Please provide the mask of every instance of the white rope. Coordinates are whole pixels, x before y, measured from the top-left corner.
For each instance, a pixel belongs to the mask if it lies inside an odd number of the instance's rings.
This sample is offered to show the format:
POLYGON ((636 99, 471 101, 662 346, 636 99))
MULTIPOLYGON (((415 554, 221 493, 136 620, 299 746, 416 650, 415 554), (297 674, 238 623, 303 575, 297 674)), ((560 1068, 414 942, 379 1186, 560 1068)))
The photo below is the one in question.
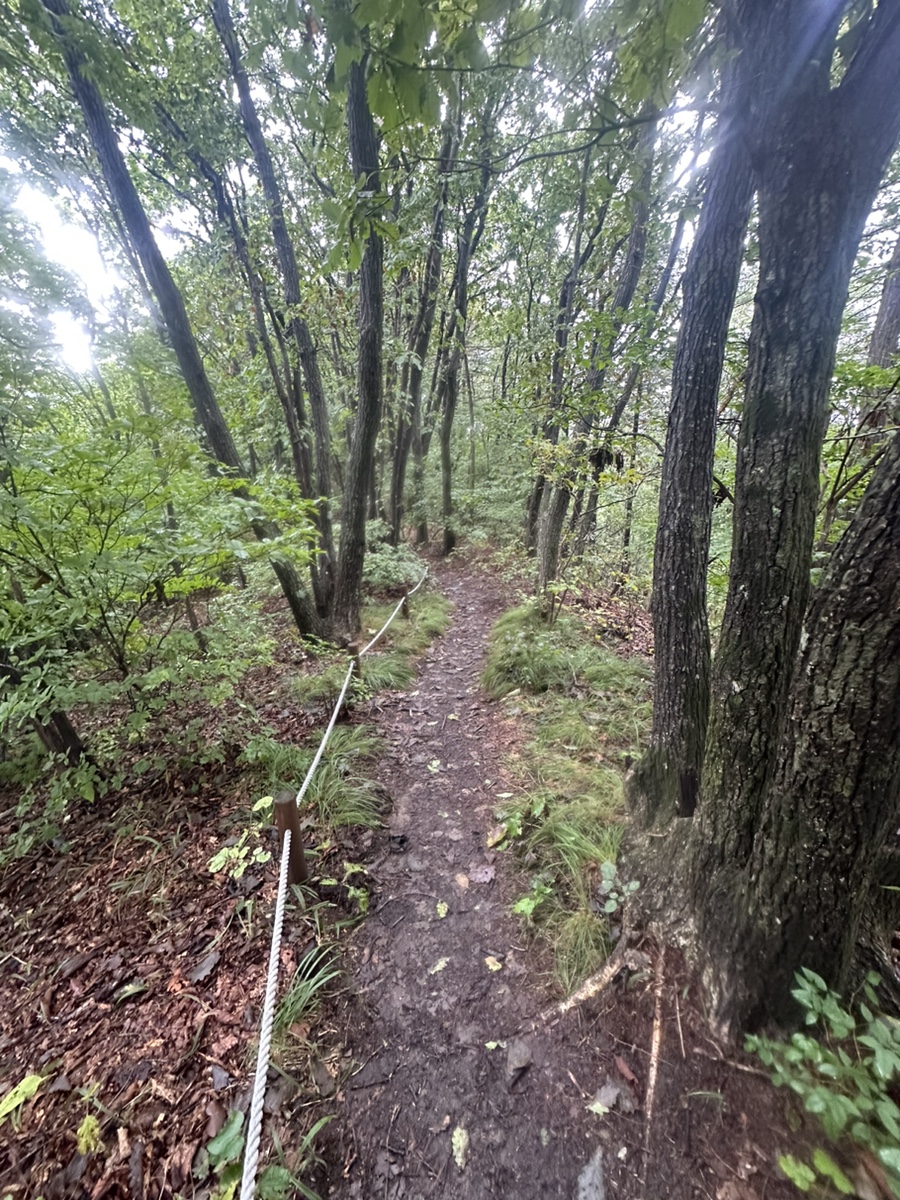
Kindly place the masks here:
POLYGON ((382 627, 360 653, 360 657, 368 653, 383 635, 386 631, 396 616, 397 613, 410 596, 414 594, 424 581, 428 574, 427 569, 422 577, 412 590, 404 595, 396 606, 388 619, 382 627))
POLYGON ((264 1004, 261 1025, 257 1064, 252 1097, 240 1196, 240 1200, 253 1200, 259 1155, 261 1127, 277 988, 280 948, 287 884, 291 830, 286 828, 282 848, 282 857, 264 1004))
POLYGON ((319 746, 296 798, 297 805, 301 802, 316 770, 320 761, 343 704, 344 698, 353 674, 354 664, 351 660, 337 701, 329 722, 319 746))
MULTIPOLYGON (((291 831, 286 828, 282 848, 282 856, 263 1011, 262 1015, 258 1056, 247 1131, 246 1146, 240 1194, 240 1200, 253 1200, 258 1164, 261 1132, 277 987, 280 949, 287 885, 291 831)), ((297 805, 301 802, 318 766, 343 704, 354 670, 352 659, 326 730, 296 798, 297 805)), ((360 653, 360 657, 369 652, 387 630, 405 601, 418 590, 428 574, 427 569, 414 588, 401 599, 382 628, 360 653)))

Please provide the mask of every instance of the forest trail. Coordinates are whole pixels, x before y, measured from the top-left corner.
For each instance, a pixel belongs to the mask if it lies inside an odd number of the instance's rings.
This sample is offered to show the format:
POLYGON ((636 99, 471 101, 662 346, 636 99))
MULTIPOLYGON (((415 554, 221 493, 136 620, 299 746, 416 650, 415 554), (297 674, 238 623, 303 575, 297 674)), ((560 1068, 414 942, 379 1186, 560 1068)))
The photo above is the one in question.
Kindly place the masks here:
POLYGON ((488 848, 499 794, 510 790, 502 764, 517 740, 515 727, 481 692, 479 682, 490 627, 508 604, 494 580, 449 564, 438 570, 438 583, 454 604, 450 628, 426 653, 415 689, 382 702, 382 726, 389 747, 378 772, 394 801, 383 852, 369 868, 376 887, 372 914, 354 936, 347 966, 353 973, 346 1048, 360 1068, 345 1082, 330 1138, 339 1140, 331 1151, 343 1161, 343 1180, 333 1177, 329 1195, 377 1200, 442 1196, 457 1200, 565 1197, 600 1200, 604 1193, 596 1166, 588 1166, 599 1143, 599 1117, 587 1111, 584 1088, 592 1096, 602 1083, 577 1012, 553 1028, 517 1037, 552 999, 545 968, 525 946, 522 926, 509 909, 522 884, 503 855, 488 848))

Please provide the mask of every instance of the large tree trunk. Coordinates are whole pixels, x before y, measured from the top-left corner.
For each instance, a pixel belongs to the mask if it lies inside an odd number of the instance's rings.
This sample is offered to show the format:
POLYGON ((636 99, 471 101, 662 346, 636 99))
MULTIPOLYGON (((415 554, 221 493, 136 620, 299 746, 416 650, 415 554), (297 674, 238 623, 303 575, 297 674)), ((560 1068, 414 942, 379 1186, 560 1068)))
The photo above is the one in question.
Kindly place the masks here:
MULTIPOLYGON (((232 474, 243 475, 243 467, 234 442, 206 372, 181 295, 155 239, 145 210, 129 173, 98 88, 84 69, 88 64, 71 31, 72 16, 65 0, 43 0, 63 56, 75 98, 81 109, 87 130, 109 191, 158 304, 199 424, 211 454, 232 474)), ((322 634, 322 625, 301 586, 295 569, 280 558, 272 563, 301 633, 322 634)), ((273 525, 256 520, 252 525, 255 536, 263 542, 278 533, 273 525)))
POLYGON ((751 159, 746 139, 744 96, 750 84, 742 77, 752 72, 752 62, 742 56, 731 65, 717 147, 710 161, 703 207, 682 284, 683 308, 673 367, 672 392, 661 483, 655 551, 652 609, 654 629, 655 695, 651 745, 639 768, 640 815, 646 824, 693 812, 698 789, 709 708, 710 643, 706 603, 706 581, 713 499, 712 480, 718 394, 728 328, 736 295, 753 190, 751 159))
POLYGON ((746 862, 775 766, 807 600, 820 474, 820 460, 836 346, 852 268, 862 230, 900 131, 900 4, 876 8, 867 36, 881 39, 880 54, 893 50, 891 64, 859 52, 839 88, 829 90, 828 57, 812 64, 807 79, 773 125, 760 175, 759 202, 760 276, 751 331, 746 390, 736 469, 732 562, 726 610, 714 670, 713 707, 704 766, 696 871, 706 886, 721 864, 730 870, 746 862))
MULTIPOLYGON (((359 629, 360 600, 365 543, 366 512, 374 468, 374 455, 381 413, 383 373, 382 354, 383 324, 383 249, 381 236, 374 232, 369 233, 361 266, 358 318, 359 346, 358 399, 343 499, 341 538, 335 593, 335 622, 338 629, 349 636, 359 629)), ((377 196, 380 190, 377 140, 366 91, 365 61, 351 65, 348 84, 347 108, 350 151, 354 177, 366 175, 366 190, 377 196)))
MULTIPOLYGON (((284 300, 288 314, 288 324, 295 342, 307 390, 314 432, 316 475, 318 498, 317 521, 320 533, 320 545, 313 579, 316 590, 316 601, 321 615, 328 617, 333 593, 333 570, 334 548, 329 506, 331 491, 330 464, 330 431, 326 399, 317 357, 317 350, 307 323, 299 314, 301 299, 299 272, 293 245, 285 220, 281 191, 241 57, 228 0, 213 0, 213 19, 225 49, 238 93, 243 127, 253 153, 269 212, 271 227, 284 287, 284 300)), ((289 421, 292 443, 296 434, 289 421)))
POLYGON ((734 887, 720 895, 716 917, 706 923, 702 945, 717 1018, 724 1028, 748 1028, 772 1021, 787 1023, 794 1015, 790 994, 793 975, 802 965, 817 971, 835 990, 846 988, 869 886, 885 842, 900 817, 900 537, 900 438, 897 434, 883 458, 856 515, 833 554, 806 623, 808 641, 798 663, 778 760, 746 866, 734 887))

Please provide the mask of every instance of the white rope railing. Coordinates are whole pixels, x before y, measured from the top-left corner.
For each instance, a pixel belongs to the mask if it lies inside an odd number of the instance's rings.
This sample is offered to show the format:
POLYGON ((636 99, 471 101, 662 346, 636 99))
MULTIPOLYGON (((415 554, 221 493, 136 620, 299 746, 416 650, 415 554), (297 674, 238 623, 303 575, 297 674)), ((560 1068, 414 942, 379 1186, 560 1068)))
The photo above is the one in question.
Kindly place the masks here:
MULTIPOLYGON (((247 1130, 245 1154, 241 1185, 240 1200, 253 1200, 259 1157, 262 1119, 275 1010, 281 938, 286 897, 291 831, 286 828, 282 846, 282 855, 263 1010, 261 1020, 259 1048, 247 1130)), ((339 715, 354 671, 354 663, 351 659, 340 693, 321 741, 296 798, 297 804, 301 802, 319 764, 339 715)), ((371 650, 385 633, 408 598, 418 590, 428 575, 427 569, 417 584, 401 599, 384 625, 359 653, 360 658, 371 650)))
POLYGON ((291 830, 287 829, 284 835, 282 856, 262 1018, 257 1063, 248 1126, 244 1166, 240 1196, 240 1200, 253 1200, 259 1155, 262 1118, 276 1000, 281 939, 287 886, 291 830))

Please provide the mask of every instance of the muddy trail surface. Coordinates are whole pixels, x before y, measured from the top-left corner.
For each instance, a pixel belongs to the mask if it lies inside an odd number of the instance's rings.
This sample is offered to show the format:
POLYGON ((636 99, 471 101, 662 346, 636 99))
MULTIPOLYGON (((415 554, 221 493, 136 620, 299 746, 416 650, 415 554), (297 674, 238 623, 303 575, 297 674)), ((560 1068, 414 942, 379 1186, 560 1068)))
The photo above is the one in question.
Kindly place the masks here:
POLYGON ((572 1077, 585 1072, 585 1054, 572 1030, 518 1036, 552 999, 541 964, 524 946, 521 926, 509 911, 516 885, 503 855, 489 848, 498 794, 510 791, 501 763, 515 743, 516 732, 478 688, 489 630, 508 602, 488 577, 445 570, 438 581, 454 605, 451 628, 427 652, 415 690, 384 702, 382 724, 390 750, 381 763, 381 776, 394 801, 382 855, 370 866, 376 887, 375 911, 353 940, 356 992, 348 1034, 349 1050, 361 1068, 346 1084, 338 1117, 344 1180, 331 1195, 391 1200, 441 1195, 461 1198, 577 1196, 578 1178, 592 1154, 596 1128, 572 1077))
POLYGON ((451 627, 426 653, 415 689, 382 701, 381 721, 388 748, 379 771, 394 807, 369 866, 373 911, 353 936, 346 961, 351 978, 341 1016, 346 1052, 356 1066, 336 1091, 334 1121, 324 1133, 327 1184, 322 1196, 366 1200, 486 1200, 607 1199, 785 1200, 792 1191, 777 1171, 774 1141, 789 1135, 770 1086, 755 1067, 726 1059, 710 1039, 682 963, 651 945, 629 953, 629 965, 590 999, 561 1014, 546 952, 528 942, 510 906, 527 887, 527 877, 508 853, 493 848, 498 804, 517 787, 506 771, 526 733, 479 688, 489 632, 495 619, 513 602, 496 580, 456 562, 437 568, 437 583, 454 604, 451 627))

